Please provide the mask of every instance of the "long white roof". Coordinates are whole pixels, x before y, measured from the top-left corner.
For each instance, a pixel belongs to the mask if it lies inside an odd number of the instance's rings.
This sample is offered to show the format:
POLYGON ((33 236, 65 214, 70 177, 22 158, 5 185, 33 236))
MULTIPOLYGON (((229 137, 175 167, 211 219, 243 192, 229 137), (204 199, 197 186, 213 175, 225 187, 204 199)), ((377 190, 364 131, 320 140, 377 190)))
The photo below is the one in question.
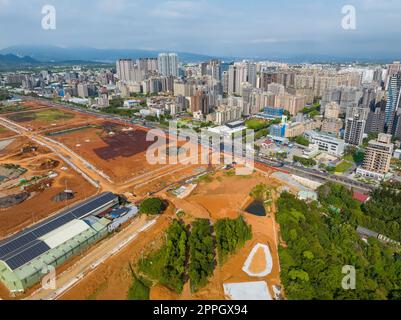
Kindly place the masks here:
POLYGON ((60 245, 89 229, 91 227, 87 223, 81 220, 76 219, 72 221, 47 234, 39 239, 44 242, 52 249, 60 245))

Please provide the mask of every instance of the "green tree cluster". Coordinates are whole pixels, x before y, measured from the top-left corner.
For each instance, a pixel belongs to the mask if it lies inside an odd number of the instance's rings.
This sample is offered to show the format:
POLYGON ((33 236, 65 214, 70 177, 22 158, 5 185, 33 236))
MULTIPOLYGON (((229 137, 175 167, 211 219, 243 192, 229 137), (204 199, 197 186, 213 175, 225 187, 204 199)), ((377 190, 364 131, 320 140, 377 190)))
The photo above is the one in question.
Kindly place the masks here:
POLYGON ((192 224, 191 233, 189 239, 190 262, 189 265, 189 277, 192 291, 195 292, 207 284, 209 276, 212 276, 214 270, 215 252, 214 240, 212 234, 212 229, 209 220, 199 219, 192 224))
POLYGON ((363 150, 358 148, 359 147, 351 146, 347 146, 347 147, 345 150, 345 156, 352 157, 352 159, 356 164, 360 164, 363 163, 365 155, 363 150))
POLYGON ((138 110, 130 109, 121 109, 113 107, 108 107, 103 109, 102 108, 102 112, 109 114, 117 115, 122 117, 131 118, 138 112, 139 112, 138 110))
POLYGON ((152 215, 156 215, 161 214, 167 207, 166 202, 158 198, 148 198, 141 203, 139 209, 140 213, 145 214, 152 215))
POLYGON ((397 241, 401 241, 401 187, 400 183, 385 183, 379 188, 371 192, 369 201, 362 206, 362 210, 367 217, 365 223, 366 227, 374 228, 374 230, 383 234, 397 241))
MULTIPOLYGON (((215 266, 215 252, 216 242, 213 236, 213 229, 208 220, 198 219, 192 225, 190 233, 186 226, 180 221, 174 220, 166 232, 166 243, 158 250, 149 254, 145 259, 141 259, 138 263, 139 270, 143 276, 155 283, 159 283, 176 292, 181 293, 184 285, 189 278, 192 292, 196 292, 207 284, 209 277, 213 274, 215 266)), ((220 248, 217 249, 219 254, 224 254, 224 258, 230 253, 234 252, 244 245, 246 241, 252 238, 251 228, 241 217, 235 220, 226 219, 217 221, 215 229, 216 233, 216 238, 220 240, 220 248)), ((133 284, 142 290, 141 284, 135 283, 135 278, 133 284)), ((148 285, 143 280, 143 284, 148 285)))
POLYGON ((320 202, 327 206, 333 206, 342 210, 342 217, 355 227, 361 226, 382 234, 394 240, 401 241, 401 183, 385 183, 379 188, 371 192, 370 198, 366 203, 361 205, 358 201, 353 199, 352 194, 348 189, 341 185, 331 183, 322 186, 317 190, 320 202))
POLYGON ((268 201, 272 199, 272 192, 271 188, 267 185, 262 183, 255 186, 250 193, 250 196, 255 199, 258 200, 264 201, 268 201))
POLYGON ((250 225, 248 225, 242 216, 241 216, 234 220, 226 219, 217 221, 215 225, 216 236, 218 256, 220 264, 223 264, 228 256, 233 253, 234 253, 246 243, 246 242, 252 238, 252 229, 250 225))
POLYGON ((303 136, 298 136, 291 139, 291 141, 293 141, 297 143, 298 144, 305 146, 309 146, 310 143, 308 139, 303 136))
POLYGON ((302 157, 296 156, 294 156, 293 159, 294 161, 299 163, 306 167, 312 167, 316 165, 318 163, 315 160, 302 157))
POLYGON ((161 275, 160 282, 164 285, 178 293, 182 292, 185 281, 185 271, 187 259, 188 246, 188 241, 187 230, 184 224, 175 219, 167 231, 167 242, 165 248, 165 261, 161 275))
POLYGON ((397 260, 394 254, 394 248, 384 246, 376 239, 369 239, 368 244, 364 243, 357 234, 354 225, 350 223, 344 213, 345 209, 350 210, 357 204, 350 202, 349 196, 344 199, 346 203, 342 203, 337 199, 345 192, 340 188, 336 188, 333 196, 327 187, 323 192, 329 199, 320 198, 321 204, 314 202, 309 204, 288 193, 283 193, 278 201, 278 209, 277 218, 280 225, 281 233, 286 245, 279 248, 281 268, 281 279, 284 286, 287 298, 295 300, 307 300, 311 299, 328 300, 360 299, 364 300, 377 299, 392 299, 398 296, 401 286, 401 260, 397 260), (341 272, 346 265, 354 266, 356 270, 356 290, 343 290, 342 283, 345 275, 341 272), (343 209, 341 214, 335 213, 328 208, 329 203, 343 209))
POLYGON ((312 106, 308 107, 306 107, 300 111, 304 114, 308 114, 312 117, 313 117, 320 114, 319 109, 320 111, 320 104, 318 103, 312 106))

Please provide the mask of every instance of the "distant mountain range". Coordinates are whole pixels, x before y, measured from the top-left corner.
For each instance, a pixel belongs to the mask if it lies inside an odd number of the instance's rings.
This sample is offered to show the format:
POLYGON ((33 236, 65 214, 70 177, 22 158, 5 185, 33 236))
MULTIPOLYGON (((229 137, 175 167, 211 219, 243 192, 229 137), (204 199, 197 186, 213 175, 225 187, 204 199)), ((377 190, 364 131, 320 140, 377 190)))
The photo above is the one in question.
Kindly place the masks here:
MULTIPOLYGON (((130 58, 135 59, 149 57, 157 57, 160 51, 153 51, 129 49, 101 49, 86 47, 65 47, 67 48, 52 46, 13 46, 0 50, 0 54, 7 55, 11 54, 20 57, 28 57, 42 63, 56 63, 66 61, 78 61, 76 60, 109 63, 113 63, 120 58, 130 58)), ((177 52, 181 61, 186 62, 193 62, 204 61, 212 59, 213 57, 204 55, 182 52, 177 52)))
MULTIPOLYGON (((164 50, 157 51, 130 49, 100 49, 88 47, 68 47, 19 45, 10 47, 0 50, 0 69, 17 67, 60 64, 70 65, 79 64, 114 63, 117 59, 124 58, 128 58, 135 59, 149 57, 155 57, 164 50)), ((181 61, 186 62, 195 62, 206 61, 215 58, 225 61, 231 61, 243 59, 278 61, 292 63, 302 63, 306 62, 313 63, 349 63, 353 62, 368 63, 388 63, 398 59, 389 55, 378 58, 374 56, 357 57, 355 56, 334 56, 314 54, 295 54, 291 55, 287 54, 283 55, 273 54, 254 57, 223 57, 211 56, 193 53, 181 52, 177 52, 181 61)))
POLYGON ((28 56, 26 56, 20 57, 13 54, 9 54, 1 55, 0 53, 0 65, 10 64, 29 65, 36 64, 39 62, 38 61, 28 56))

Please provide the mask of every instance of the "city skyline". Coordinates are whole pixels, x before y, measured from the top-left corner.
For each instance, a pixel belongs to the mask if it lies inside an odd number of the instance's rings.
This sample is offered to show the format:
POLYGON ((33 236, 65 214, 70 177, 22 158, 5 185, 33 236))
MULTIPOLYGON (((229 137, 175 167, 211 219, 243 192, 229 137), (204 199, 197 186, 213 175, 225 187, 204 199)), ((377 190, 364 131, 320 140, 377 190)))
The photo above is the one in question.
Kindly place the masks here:
POLYGON ((82 47, 136 49, 163 51, 189 52, 222 57, 239 57, 270 58, 282 56, 303 56, 312 54, 318 56, 376 58, 387 59, 396 58, 401 49, 401 45, 393 40, 401 38, 400 17, 396 14, 401 8, 401 2, 392 0, 382 1, 365 0, 343 1, 325 1, 305 0, 295 2, 286 0, 276 3, 255 0, 245 4, 238 2, 204 0, 200 1, 157 1, 147 2, 142 0, 130 1, 123 0, 115 1, 102 0, 85 2, 69 1, 42 1, 0 0, 0 25, 2 30, 10 30, 0 38, 0 48, 23 44, 36 45, 51 45, 65 47, 82 47), (44 5, 53 5, 56 10, 56 30, 43 30, 41 26, 42 15, 41 10, 44 5), (343 30, 342 25, 343 15, 342 10, 344 5, 353 5, 356 11, 356 30, 343 30))

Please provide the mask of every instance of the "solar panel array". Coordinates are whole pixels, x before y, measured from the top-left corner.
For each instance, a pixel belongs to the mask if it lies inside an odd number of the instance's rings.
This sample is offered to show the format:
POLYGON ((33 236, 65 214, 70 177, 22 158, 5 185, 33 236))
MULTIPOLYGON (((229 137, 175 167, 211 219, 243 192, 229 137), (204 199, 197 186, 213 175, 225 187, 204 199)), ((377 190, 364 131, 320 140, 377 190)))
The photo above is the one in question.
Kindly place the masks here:
POLYGON ((18 268, 37 257, 51 249, 47 244, 39 239, 41 237, 53 231, 71 221, 75 219, 81 219, 100 207, 118 198, 113 193, 104 193, 55 216, 24 231, 19 233, 8 239, 0 242, 0 260, 4 261, 13 270, 18 268))

